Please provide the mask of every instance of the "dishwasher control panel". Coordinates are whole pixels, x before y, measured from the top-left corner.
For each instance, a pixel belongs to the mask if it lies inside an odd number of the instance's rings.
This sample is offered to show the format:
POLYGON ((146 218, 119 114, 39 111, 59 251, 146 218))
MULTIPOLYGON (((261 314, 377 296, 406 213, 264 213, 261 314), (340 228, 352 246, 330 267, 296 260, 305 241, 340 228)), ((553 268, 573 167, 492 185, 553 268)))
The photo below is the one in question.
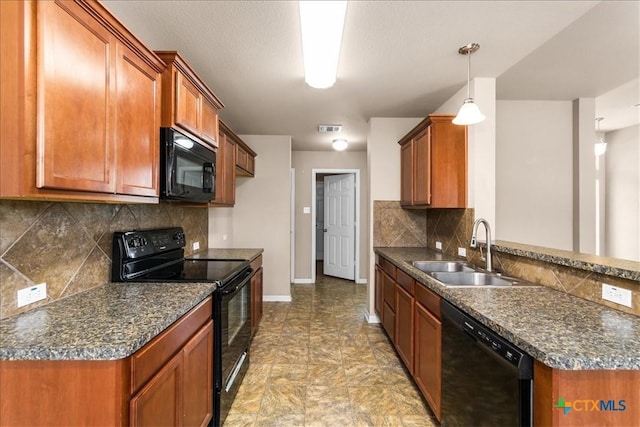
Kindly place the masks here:
POLYGON ((522 352, 518 350, 497 335, 479 325, 474 321, 465 317, 462 322, 462 327, 464 331, 506 360, 515 366, 518 366, 523 356, 522 352))

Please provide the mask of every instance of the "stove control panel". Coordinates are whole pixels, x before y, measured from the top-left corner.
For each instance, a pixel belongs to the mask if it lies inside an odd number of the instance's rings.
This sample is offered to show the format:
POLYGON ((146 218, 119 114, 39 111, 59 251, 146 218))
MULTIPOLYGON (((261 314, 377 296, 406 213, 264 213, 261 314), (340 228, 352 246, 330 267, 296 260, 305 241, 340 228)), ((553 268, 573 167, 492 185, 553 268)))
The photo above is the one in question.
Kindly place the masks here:
POLYGON ((147 230, 140 230, 125 232, 118 232, 114 233, 114 259, 135 259, 142 258, 147 256, 160 254, 178 249, 182 249, 186 244, 186 235, 181 227, 172 228, 147 230))

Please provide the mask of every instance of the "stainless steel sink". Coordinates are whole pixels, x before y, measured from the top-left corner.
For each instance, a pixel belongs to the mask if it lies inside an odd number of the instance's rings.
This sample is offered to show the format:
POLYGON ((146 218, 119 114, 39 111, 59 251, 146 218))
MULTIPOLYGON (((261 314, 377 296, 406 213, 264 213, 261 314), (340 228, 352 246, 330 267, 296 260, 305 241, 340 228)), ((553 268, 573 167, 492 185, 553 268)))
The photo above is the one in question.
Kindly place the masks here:
POLYGON ((438 272, 472 272, 476 270, 472 266, 465 262, 459 261, 413 261, 412 264, 415 268, 427 273, 438 272))
POLYGON ((434 272, 430 273, 431 276, 446 286, 455 286, 459 287, 466 286, 512 286, 513 282, 496 275, 482 272, 465 271, 463 272, 434 272))

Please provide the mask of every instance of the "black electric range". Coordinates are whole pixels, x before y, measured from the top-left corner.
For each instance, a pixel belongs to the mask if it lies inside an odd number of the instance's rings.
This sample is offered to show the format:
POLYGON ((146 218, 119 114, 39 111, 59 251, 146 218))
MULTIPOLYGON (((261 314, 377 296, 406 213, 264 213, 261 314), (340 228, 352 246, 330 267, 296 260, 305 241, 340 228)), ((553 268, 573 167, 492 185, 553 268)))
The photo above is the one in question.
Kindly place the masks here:
POLYGON ((248 260, 192 259, 185 258, 186 235, 181 227, 117 232, 113 233, 112 265, 112 282, 216 282, 217 288, 213 295, 214 310, 212 314, 214 326, 213 373, 213 416, 210 425, 219 426, 223 423, 249 365, 249 348, 251 336, 251 297, 250 280, 253 273, 248 260))

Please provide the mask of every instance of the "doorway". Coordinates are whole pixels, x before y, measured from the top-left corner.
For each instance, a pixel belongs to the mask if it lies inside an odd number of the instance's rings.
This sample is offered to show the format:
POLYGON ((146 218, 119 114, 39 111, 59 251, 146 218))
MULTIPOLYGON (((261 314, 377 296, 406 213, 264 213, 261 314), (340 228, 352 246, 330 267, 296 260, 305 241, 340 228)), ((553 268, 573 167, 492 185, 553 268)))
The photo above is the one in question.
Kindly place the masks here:
POLYGON ((359 283, 360 245, 360 174, 358 169, 312 169, 312 205, 311 214, 313 219, 311 233, 312 237, 311 248, 311 282, 315 284, 318 269, 323 268, 328 275, 339 277, 359 283), (330 191, 325 193, 325 177, 329 182, 330 191), (352 191, 350 195, 343 192, 350 186, 352 191), (348 221, 343 220, 336 215, 348 216, 348 221), (327 211, 333 209, 329 215, 333 218, 325 218, 327 211), (325 202, 329 197, 332 201, 327 206, 325 202), (349 204, 345 207, 345 200, 350 200, 349 204), (325 247, 325 241, 329 241, 329 247, 325 247))

